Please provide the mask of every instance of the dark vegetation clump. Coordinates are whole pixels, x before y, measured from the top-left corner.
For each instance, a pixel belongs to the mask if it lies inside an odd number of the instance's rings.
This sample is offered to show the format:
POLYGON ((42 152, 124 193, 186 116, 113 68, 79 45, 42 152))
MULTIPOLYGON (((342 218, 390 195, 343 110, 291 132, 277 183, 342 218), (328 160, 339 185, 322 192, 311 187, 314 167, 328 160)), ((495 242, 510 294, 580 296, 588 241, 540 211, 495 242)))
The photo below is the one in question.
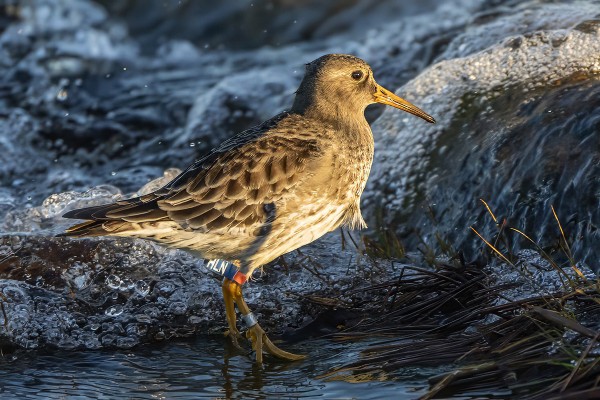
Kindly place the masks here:
MULTIPOLYGON (((365 318, 334 335, 335 339, 345 341, 367 339, 371 342, 358 360, 334 370, 326 375, 327 379, 340 379, 354 381, 389 379, 413 368, 435 368, 439 373, 429 379, 430 386, 423 398, 445 398, 453 396, 487 396, 529 399, 586 399, 600 395, 600 287, 598 279, 584 275, 572 258, 559 220, 553 210, 561 236, 556 248, 561 250, 562 258, 553 249, 536 246, 541 275, 533 273, 503 246, 503 235, 513 232, 535 243, 521 232, 499 223, 487 208, 499 228, 497 237, 489 240, 480 237, 501 263, 465 263, 459 256, 435 263, 434 269, 405 266, 401 276, 367 288, 369 301, 351 303, 351 307, 365 318), (550 289, 539 281, 543 274, 554 276, 559 285, 557 290, 550 289), (509 279, 502 275, 508 268, 520 279, 509 279), (445 366, 446 372, 439 374, 440 366, 445 366), (523 287, 524 282, 531 289, 528 293, 523 287)), ((380 248, 372 250, 376 253, 386 252, 380 248)), ((368 246, 375 246, 376 241, 369 241, 368 246)), ((384 245, 395 242, 386 239, 384 245)))

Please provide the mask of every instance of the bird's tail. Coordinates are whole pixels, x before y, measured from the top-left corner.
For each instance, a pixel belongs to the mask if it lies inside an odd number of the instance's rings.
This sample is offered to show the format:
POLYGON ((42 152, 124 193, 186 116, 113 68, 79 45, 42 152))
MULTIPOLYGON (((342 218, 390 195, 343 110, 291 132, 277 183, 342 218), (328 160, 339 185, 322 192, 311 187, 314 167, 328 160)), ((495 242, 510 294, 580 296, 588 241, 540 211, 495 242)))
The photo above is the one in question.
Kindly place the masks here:
POLYGON ((150 221, 155 221, 164 218, 165 212, 156 208, 156 202, 152 201, 147 203, 142 203, 138 198, 115 203, 72 210, 63 215, 64 218, 88 220, 82 223, 77 224, 69 228, 63 233, 56 235, 61 237, 68 236, 77 237, 113 235, 120 232, 126 231, 131 228, 132 223, 150 221))

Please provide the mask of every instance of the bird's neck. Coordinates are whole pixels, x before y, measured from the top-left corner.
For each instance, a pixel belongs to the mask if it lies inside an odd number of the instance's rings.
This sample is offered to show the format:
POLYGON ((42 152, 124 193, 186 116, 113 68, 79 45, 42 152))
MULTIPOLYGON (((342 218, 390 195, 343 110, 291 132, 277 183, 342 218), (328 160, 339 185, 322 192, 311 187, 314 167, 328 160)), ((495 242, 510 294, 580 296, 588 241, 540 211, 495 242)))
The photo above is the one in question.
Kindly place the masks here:
POLYGON ((338 130, 358 133, 366 129, 370 134, 370 128, 364 116, 364 109, 347 102, 343 99, 337 99, 331 102, 325 95, 318 98, 310 96, 297 96, 295 101, 290 111, 292 113, 300 114, 306 118, 316 120, 333 127, 338 130))

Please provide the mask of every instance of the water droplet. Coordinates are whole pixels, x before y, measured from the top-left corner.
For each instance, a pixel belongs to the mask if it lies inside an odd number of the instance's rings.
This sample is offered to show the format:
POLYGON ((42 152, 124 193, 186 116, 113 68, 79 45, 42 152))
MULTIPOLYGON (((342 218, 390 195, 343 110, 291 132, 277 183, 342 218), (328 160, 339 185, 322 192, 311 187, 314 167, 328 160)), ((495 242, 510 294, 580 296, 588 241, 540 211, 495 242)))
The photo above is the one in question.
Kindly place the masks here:
POLYGON ((61 101, 65 101, 68 97, 68 93, 66 89, 60 89, 57 94, 56 97, 57 100, 63 102, 61 101))
POLYGON ((115 176, 117 173, 118 172, 112 171, 111 174, 111 176, 115 176))
POLYGON ((195 143, 194 142, 190 142, 189 146, 192 147, 196 146, 195 145, 195 143))
POLYGON ((112 274, 107 277, 105 282, 109 288, 114 289, 120 288, 119 287, 121 283, 121 279, 117 276, 113 274, 112 274))
POLYGON ((119 290, 125 292, 130 290, 134 288, 135 284, 134 283, 131 279, 127 278, 126 278, 122 280, 119 286, 119 290))
POLYGON ((114 305, 105 310, 105 314, 108 316, 117 316, 123 313, 124 309, 123 306, 119 305, 114 305))
POLYGON ((150 286, 145 281, 141 280, 140 280, 135 283, 135 292, 141 296, 145 296, 149 293, 150 289, 150 286))

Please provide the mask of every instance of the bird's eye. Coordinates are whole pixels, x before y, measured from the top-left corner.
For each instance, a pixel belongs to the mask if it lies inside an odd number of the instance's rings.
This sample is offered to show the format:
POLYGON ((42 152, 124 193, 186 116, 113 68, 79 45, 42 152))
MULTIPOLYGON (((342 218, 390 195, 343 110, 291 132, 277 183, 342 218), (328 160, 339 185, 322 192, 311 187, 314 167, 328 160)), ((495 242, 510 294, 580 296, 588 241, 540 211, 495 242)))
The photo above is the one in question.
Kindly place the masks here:
POLYGON ((363 72, 359 70, 352 72, 351 76, 352 78, 353 79, 357 81, 361 80, 363 76, 363 72))

